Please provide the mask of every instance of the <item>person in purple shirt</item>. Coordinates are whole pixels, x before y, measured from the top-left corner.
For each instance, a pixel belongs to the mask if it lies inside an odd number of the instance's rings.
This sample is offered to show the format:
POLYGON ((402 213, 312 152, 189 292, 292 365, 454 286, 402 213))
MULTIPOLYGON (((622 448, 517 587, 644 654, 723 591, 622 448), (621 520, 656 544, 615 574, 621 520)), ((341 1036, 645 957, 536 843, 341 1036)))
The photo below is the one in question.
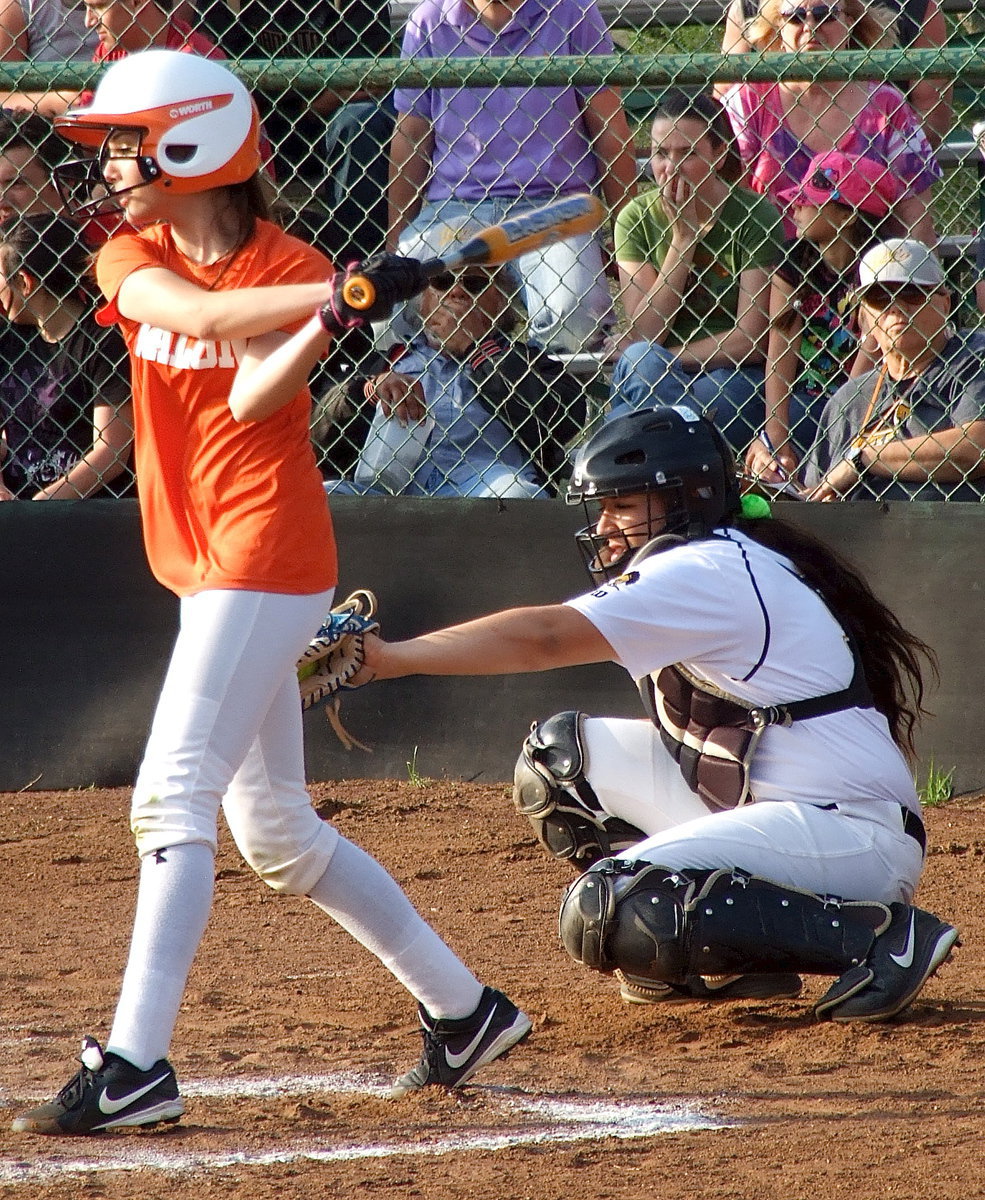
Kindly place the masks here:
MULTIPOLYGON (((614 214, 634 195, 637 171, 627 122, 617 89, 543 86, 501 87, 457 87, 395 90, 397 121, 391 145, 388 249, 396 249, 435 224, 469 217, 489 225, 565 195, 587 191, 600 192, 614 214)), ((581 55, 612 53, 613 42, 593 0, 422 0, 408 20, 401 57, 413 58, 581 55)), ((600 344, 613 319, 599 240, 586 234, 520 257, 515 266, 530 320, 531 340, 555 350, 574 352, 600 344)))

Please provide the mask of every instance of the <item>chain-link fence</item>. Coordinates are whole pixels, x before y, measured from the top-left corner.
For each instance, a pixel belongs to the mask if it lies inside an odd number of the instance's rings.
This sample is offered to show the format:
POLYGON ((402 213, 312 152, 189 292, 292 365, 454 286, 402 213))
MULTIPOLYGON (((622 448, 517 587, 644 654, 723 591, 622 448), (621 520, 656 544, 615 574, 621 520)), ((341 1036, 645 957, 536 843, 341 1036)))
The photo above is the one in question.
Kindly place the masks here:
POLYGON ((312 433, 329 491, 515 497, 553 495, 563 484, 572 448, 595 423, 651 403, 685 403, 714 414, 750 474, 822 497, 981 499, 985 492, 985 263, 977 231, 985 224, 985 160, 974 125, 985 113, 985 23, 967 0, 829 0, 825 2, 685 0, 596 5, 568 0, 424 0, 418 3, 185 0, 174 10, 99 0, 65 11, 53 0, 28 10, 24 37, 0 44, 0 80, 14 109, 0 120, 0 265, 5 313, 0 403, 4 497, 130 495, 130 407, 121 342, 93 322, 95 298, 75 262, 109 234, 106 216, 77 229, 61 211, 51 170, 65 154, 48 121, 99 76, 89 57, 113 58, 151 44, 225 55, 254 90, 271 150, 278 220, 343 265, 387 250, 427 257, 444 254, 479 228, 573 192, 595 191, 613 218, 597 235, 556 243, 494 270, 472 267, 444 275, 384 325, 347 333, 315 373, 312 433), (78 62, 66 63, 65 31, 79 37, 78 62))

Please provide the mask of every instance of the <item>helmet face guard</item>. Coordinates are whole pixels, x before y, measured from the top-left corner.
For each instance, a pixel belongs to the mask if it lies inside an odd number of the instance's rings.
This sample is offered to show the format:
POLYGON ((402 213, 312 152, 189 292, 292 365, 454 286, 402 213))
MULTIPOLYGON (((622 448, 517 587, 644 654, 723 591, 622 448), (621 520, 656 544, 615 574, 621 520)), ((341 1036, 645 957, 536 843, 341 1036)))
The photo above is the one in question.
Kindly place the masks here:
POLYGON ((583 504, 588 524, 576 534, 576 542, 594 584, 619 576, 640 546, 663 534, 687 541, 706 537, 740 511, 740 492, 733 455, 712 422, 684 405, 637 411, 606 423, 578 451, 566 499, 569 504, 583 504), (646 517, 633 527, 604 536, 597 534, 589 502, 640 494, 657 494, 663 502, 658 516, 649 503, 646 517), (613 552, 611 542, 625 542, 625 553, 613 552))
MULTIPOLYGON (((588 523, 575 534, 576 544, 590 578, 594 584, 600 586, 625 573, 640 546, 650 542, 665 534, 672 536, 667 519, 662 516, 656 517, 649 511, 643 521, 603 536, 597 533, 597 518, 593 523, 590 501, 584 501, 583 505, 588 523), (612 546, 613 541, 621 547, 614 552, 612 546)), ((680 542, 685 539, 675 536, 674 541, 680 542)))
POLYGON ((120 212, 120 198, 161 179, 161 170, 154 158, 143 153, 144 130, 119 126, 107 130, 97 155, 68 160, 54 168, 54 180, 66 210, 74 217, 86 217, 105 212, 120 212), (111 189, 104 178, 103 169, 109 157, 109 137, 116 132, 136 133, 139 148, 132 154, 119 153, 116 157, 134 158, 138 163, 142 182, 123 189, 111 189))

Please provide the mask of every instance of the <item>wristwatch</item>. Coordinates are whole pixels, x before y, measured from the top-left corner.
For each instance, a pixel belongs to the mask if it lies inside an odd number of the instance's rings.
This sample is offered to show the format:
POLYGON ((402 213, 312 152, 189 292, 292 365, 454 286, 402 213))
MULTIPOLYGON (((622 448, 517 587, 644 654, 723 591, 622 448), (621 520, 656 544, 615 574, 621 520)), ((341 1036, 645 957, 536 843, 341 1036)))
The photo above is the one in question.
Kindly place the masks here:
POLYGON ((858 475, 862 474, 866 465, 862 460, 863 451, 867 448, 863 445, 857 444, 850 447, 843 457, 844 461, 849 463, 858 475))

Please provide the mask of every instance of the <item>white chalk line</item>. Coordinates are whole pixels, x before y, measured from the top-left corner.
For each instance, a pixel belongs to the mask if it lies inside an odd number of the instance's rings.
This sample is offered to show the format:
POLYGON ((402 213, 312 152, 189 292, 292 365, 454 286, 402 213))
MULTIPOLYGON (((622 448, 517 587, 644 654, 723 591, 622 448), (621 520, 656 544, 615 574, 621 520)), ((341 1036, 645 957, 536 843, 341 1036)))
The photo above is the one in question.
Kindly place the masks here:
POLYGON ((179 1084, 184 1097, 227 1098, 261 1098, 290 1095, 308 1095, 312 1093, 341 1094, 359 1094, 385 1098, 389 1092, 391 1083, 377 1082, 369 1076, 346 1072, 335 1072, 326 1074, 311 1075, 307 1074, 251 1077, 232 1076, 225 1078, 206 1079, 179 1084))
MULTIPOLYGON (((726 1128, 729 1123, 685 1101, 674 1105, 528 1096, 488 1089, 485 1093, 497 1108, 514 1120, 514 1128, 498 1132, 466 1131, 423 1140, 417 1134, 413 1141, 342 1142, 334 1146, 304 1142, 285 1148, 251 1151, 184 1151, 148 1144, 148 1137, 126 1144, 118 1134, 86 1143, 86 1154, 63 1152, 64 1142, 45 1139, 43 1151, 36 1140, 30 1146, 39 1157, 0 1158, 0 1184, 44 1184, 75 1175, 116 1171, 216 1171, 238 1166, 262 1167, 307 1161, 321 1163, 407 1156, 433 1156, 548 1144, 559 1145, 607 1137, 630 1141, 668 1133, 726 1128)), ((385 1097, 388 1088, 361 1075, 335 1074, 201 1080, 182 1085, 183 1095, 202 1098, 238 1098, 324 1094, 360 1094, 385 1097)))

